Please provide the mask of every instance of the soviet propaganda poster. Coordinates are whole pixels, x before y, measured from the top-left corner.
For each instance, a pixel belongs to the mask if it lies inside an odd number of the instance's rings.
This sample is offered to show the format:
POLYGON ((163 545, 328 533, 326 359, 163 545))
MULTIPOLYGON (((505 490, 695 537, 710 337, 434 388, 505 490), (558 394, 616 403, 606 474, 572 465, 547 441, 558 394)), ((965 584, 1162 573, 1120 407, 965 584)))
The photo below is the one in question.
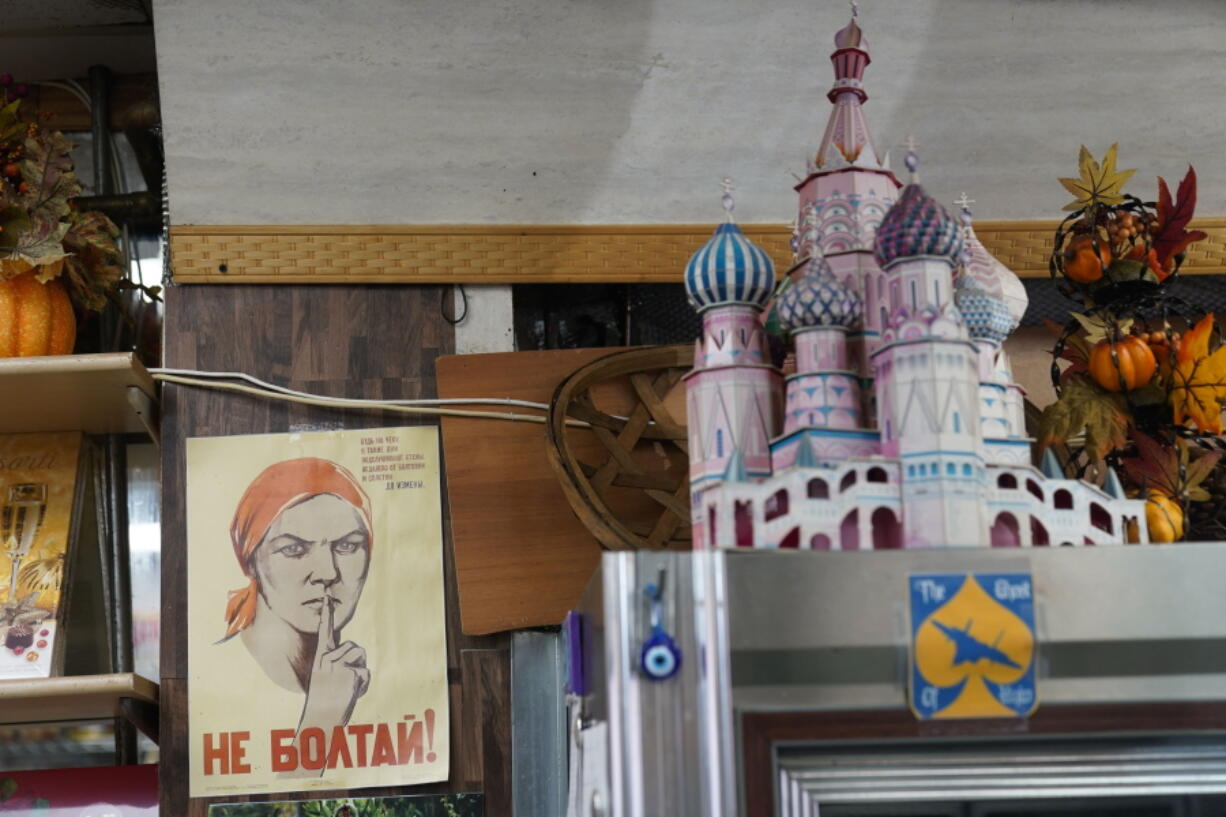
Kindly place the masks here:
POLYGON ((440 478, 437 430, 431 427, 188 439, 187 445, 188 614, 189 642, 188 689, 192 796, 405 785, 446 779, 449 754, 442 560, 440 478))

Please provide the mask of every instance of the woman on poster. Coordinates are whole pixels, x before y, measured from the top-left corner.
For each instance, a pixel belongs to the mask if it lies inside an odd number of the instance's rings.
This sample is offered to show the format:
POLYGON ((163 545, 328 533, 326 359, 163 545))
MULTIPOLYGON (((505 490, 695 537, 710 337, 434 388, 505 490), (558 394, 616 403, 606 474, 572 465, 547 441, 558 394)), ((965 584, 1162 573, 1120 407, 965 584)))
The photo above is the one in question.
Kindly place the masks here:
POLYGON ((316 726, 326 732, 348 723, 356 703, 369 687, 371 676, 365 650, 354 642, 341 640, 341 632, 354 615, 368 573, 373 545, 373 527, 369 499, 351 472, 331 461, 318 458, 299 458, 276 463, 263 470, 247 488, 237 506, 229 531, 233 550, 249 584, 230 593, 225 610, 227 629, 223 642, 237 638, 271 681, 283 688, 305 696, 296 732, 316 726))

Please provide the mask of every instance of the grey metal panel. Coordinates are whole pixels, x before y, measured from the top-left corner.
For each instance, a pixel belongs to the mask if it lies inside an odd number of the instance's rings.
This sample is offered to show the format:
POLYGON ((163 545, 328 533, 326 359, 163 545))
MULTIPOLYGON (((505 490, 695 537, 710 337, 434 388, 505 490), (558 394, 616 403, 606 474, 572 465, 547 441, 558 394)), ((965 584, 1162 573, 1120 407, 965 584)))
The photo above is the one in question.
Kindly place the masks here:
POLYGON ((907 635, 906 578, 912 573, 1027 570, 1034 576, 1041 697, 1046 702, 1226 700, 1226 592, 1226 544, 1199 544, 1165 547, 1036 548, 1025 550, 940 550, 846 553, 728 553, 727 560, 731 673, 737 709, 771 709, 903 707, 907 635))
POLYGON ((512 765, 512 800, 514 817, 564 817, 566 806, 566 786, 565 771, 567 767, 566 722, 562 685, 563 666, 560 634, 526 631, 513 633, 511 645, 512 765))
POLYGON ((857 745, 855 741, 780 752, 780 815, 816 814, 818 804, 915 802, 957 800, 1140 796, 1226 792, 1226 742, 1221 735, 1173 738, 1162 736, 1137 736, 1114 740, 1065 740, 1012 738, 1007 741, 929 741, 921 748, 857 745))
POLYGON ((693 590, 688 553, 607 553, 602 560, 610 737, 610 787, 614 815, 621 817, 643 817, 665 813, 696 815, 701 814, 699 783, 703 758, 699 741, 700 702, 699 697, 700 651, 696 649, 693 590), (638 650, 650 631, 649 605, 641 590, 647 582, 657 582, 662 570, 665 576, 664 625, 682 650, 682 660, 677 676, 662 682, 646 680, 638 670, 638 650))

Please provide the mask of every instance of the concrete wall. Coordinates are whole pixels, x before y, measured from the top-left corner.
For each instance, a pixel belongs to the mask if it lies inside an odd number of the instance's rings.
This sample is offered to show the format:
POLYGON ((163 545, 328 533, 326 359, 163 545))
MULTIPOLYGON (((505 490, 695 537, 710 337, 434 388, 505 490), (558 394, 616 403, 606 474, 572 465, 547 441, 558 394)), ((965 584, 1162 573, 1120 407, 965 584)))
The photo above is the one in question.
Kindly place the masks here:
MULTIPOLYGON (((448 0, 154 0, 172 223, 594 223, 709 222, 719 218, 717 177, 727 174, 737 180, 738 217, 747 222, 788 222, 795 208, 791 177, 816 147, 828 113, 831 35, 848 20, 847 4, 833 0, 784 0, 767 4, 726 0, 516 0, 465 3, 448 0)), ((1122 166, 1142 169, 1130 191, 1151 198, 1154 175, 1179 176, 1190 160, 1201 174, 1201 214, 1226 215, 1226 44, 1222 0, 862 0, 861 17, 874 60, 867 73, 867 113, 880 145, 897 149, 910 131, 920 144, 925 185, 946 202, 968 190, 980 219, 1056 218, 1067 197, 1055 177, 1074 174, 1078 146, 1085 141, 1097 155, 1118 139, 1122 166)))

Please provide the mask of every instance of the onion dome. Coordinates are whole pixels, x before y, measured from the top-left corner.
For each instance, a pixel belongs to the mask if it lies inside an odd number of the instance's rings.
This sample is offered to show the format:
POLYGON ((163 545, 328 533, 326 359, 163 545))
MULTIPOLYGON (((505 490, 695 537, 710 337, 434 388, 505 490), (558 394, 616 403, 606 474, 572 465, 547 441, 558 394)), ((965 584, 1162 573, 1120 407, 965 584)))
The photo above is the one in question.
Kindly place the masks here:
POLYGON ((978 340, 986 340, 996 344, 1002 343, 1016 325, 1006 302, 986 290, 974 279, 967 275, 961 275, 955 284, 954 301, 971 338, 978 340))
POLYGON ((1028 306, 1028 295, 1024 285, 1015 273, 993 256, 977 238, 972 225, 972 215, 967 206, 972 202, 963 195, 962 200, 958 202, 962 207, 960 218, 964 226, 964 246, 962 275, 972 277, 987 292, 1005 302, 1014 321, 1014 327, 1020 324, 1028 306))
POLYGON ((850 328, 860 320, 862 313, 862 301, 858 292, 838 281, 823 258, 815 257, 809 261, 800 277, 792 282, 777 299, 776 308, 781 328, 790 333, 817 327, 837 327, 850 328))
POLYGON ((745 304, 761 307, 768 301, 773 291, 775 277, 773 264, 766 252, 749 240, 731 219, 732 201, 729 182, 725 181, 724 207, 729 212, 728 221, 718 226, 710 240, 691 257, 685 271, 685 287, 690 304, 700 312, 715 306, 735 304, 745 304))
POLYGON ((837 49, 855 48, 866 51, 868 51, 869 45, 867 39, 858 25, 854 16, 847 26, 837 32, 834 38, 834 43, 837 49))
POLYGON ((887 269, 896 262, 917 257, 939 257, 956 266, 964 244, 961 227, 940 204, 926 193, 918 183, 911 183, 905 187, 897 201, 886 214, 876 233, 874 251, 876 259, 883 269, 887 269))

